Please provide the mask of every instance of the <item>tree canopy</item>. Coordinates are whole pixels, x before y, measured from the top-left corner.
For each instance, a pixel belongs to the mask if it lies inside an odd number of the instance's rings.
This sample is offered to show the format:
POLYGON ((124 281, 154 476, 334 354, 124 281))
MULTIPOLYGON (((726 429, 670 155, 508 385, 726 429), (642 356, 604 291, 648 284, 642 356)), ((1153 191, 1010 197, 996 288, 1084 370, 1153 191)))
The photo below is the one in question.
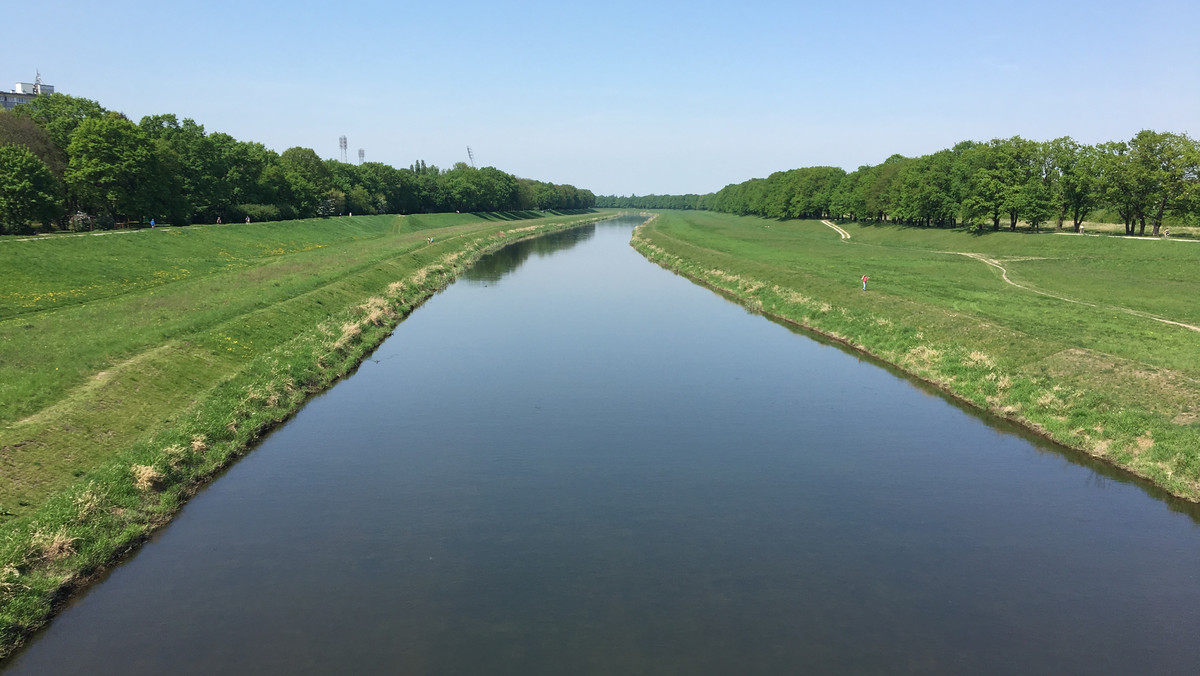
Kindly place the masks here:
POLYGON ((0 149, 19 148, 26 152, 5 149, 4 205, 4 231, 28 230, 35 222, 46 228, 110 227, 122 221, 146 222, 151 219, 181 225, 196 222, 264 220, 357 214, 590 208, 596 201, 591 191, 513 176, 493 167, 476 168, 460 162, 447 171, 420 161, 405 169, 374 162, 357 165, 322 159, 310 148, 292 147, 279 154, 258 143, 239 141, 224 133, 211 133, 195 121, 168 113, 143 117, 137 124, 89 99, 49 93, 0 115, 0 149))
POLYGON ((1035 230, 1053 221, 1060 229, 1068 219, 1076 231, 1094 209, 1107 209, 1121 216, 1129 233, 1144 233, 1148 219, 1155 235, 1168 215, 1190 223, 1200 219, 1200 144, 1184 134, 1144 130, 1129 141, 1087 146, 1065 137, 1041 143, 1017 136, 985 142, 966 141, 936 153, 914 158, 893 155, 875 166, 863 166, 849 173, 835 167, 812 167, 788 170, 734 184, 707 195, 599 196, 597 207, 701 209, 772 218, 841 218, 940 227, 966 226, 1016 229, 1021 222, 1035 230))

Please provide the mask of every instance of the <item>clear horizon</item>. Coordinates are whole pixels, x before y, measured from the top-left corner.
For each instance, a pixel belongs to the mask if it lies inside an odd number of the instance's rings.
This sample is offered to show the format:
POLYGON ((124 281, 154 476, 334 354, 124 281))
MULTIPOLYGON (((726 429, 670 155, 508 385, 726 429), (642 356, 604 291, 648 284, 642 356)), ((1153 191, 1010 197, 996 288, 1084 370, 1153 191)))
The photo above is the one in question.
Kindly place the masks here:
POLYGON ((308 1, 247 3, 224 0, 184 7, 132 0, 97 5, 71 0, 7 7, 9 32, 0 89, 32 80, 36 71, 60 93, 89 98, 132 119, 167 112, 278 151, 301 145, 328 159, 339 157, 338 136, 347 136, 351 163, 363 147, 366 159, 404 167, 419 159, 445 168, 467 159, 469 145, 479 166, 491 165, 517 175, 616 195, 704 193, 780 170, 825 164, 852 170, 897 154, 919 157, 964 141, 1019 136, 1040 140, 1071 136, 1084 144, 1127 139, 1144 128, 1194 134, 1200 102, 1200 66, 1193 33, 1200 11, 1194 2, 1155 0, 1138 4, 1017 1, 996 6, 851 2, 827 8, 811 3, 754 2, 743 4, 652 2, 583 7, 541 2, 496 3, 454 2, 419 7, 355 0, 336 7, 308 1))

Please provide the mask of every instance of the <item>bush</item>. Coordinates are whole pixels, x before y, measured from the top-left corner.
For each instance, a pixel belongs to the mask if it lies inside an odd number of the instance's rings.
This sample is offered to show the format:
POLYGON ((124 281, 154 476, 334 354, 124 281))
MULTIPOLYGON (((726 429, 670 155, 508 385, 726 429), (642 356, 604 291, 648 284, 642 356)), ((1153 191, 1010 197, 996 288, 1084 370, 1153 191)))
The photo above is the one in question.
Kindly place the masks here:
POLYGON ((76 232, 85 232, 94 229, 94 220, 92 216, 86 213, 80 211, 72 215, 68 221, 69 230, 76 232))
POLYGON ((291 215, 285 215, 279 206, 267 204, 241 204, 230 207, 226 221, 231 223, 244 221, 245 217, 249 216, 253 222, 284 220, 291 219, 291 215))

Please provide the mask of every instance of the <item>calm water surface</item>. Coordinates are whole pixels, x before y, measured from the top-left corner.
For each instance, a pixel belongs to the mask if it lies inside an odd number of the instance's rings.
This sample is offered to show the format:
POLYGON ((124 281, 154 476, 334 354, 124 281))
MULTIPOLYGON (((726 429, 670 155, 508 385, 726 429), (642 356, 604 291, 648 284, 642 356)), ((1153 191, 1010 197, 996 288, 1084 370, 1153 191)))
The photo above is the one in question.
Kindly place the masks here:
POLYGON ((190 503, 170 526, 69 609, 5 670, 6 674, 313 673, 501 674, 776 674, 808 672, 1035 673, 1195 673, 1200 658, 1200 532, 1195 511, 1153 496, 1004 426, 982 420, 871 363, 773 324, 647 262, 627 245, 634 219, 608 223, 505 249, 414 313, 356 374, 317 399, 190 503))

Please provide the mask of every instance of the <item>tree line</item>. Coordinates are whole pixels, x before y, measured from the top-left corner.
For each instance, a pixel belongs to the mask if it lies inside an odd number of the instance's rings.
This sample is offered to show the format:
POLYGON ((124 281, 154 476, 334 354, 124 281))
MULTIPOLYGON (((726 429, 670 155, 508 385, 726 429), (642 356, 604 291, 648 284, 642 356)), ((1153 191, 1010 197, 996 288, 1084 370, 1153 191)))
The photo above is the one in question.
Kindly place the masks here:
POLYGON ((180 225, 198 222, 287 219, 354 214, 499 211, 591 208, 596 198, 589 190, 517 177, 492 167, 476 168, 460 162, 447 171, 421 161, 400 169, 376 161, 354 165, 320 158, 312 148, 292 147, 279 154, 259 143, 238 141, 228 134, 206 131, 201 124, 169 114, 146 116, 137 123, 88 99, 58 93, 43 95, 0 115, 0 235, 30 232, 36 223, 43 229, 84 230, 111 228, 122 222, 164 222, 180 225))
POLYGON ((696 195, 598 196, 596 204, 601 207, 699 209, 772 218, 832 218, 941 227, 1008 228, 1016 231, 1019 221, 1036 230, 1053 221, 1059 229, 1067 222, 1076 232, 1092 213, 1104 209, 1124 222, 1126 234, 1145 234, 1148 221, 1155 236, 1168 216, 1190 224, 1200 220, 1200 144, 1185 134, 1142 130, 1130 140, 1086 145, 1067 137, 1041 142, 1017 137, 981 142, 966 141, 929 155, 912 158, 893 155, 877 166, 863 166, 850 173, 836 167, 807 167, 780 172, 728 186, 715 193, 696 195))

